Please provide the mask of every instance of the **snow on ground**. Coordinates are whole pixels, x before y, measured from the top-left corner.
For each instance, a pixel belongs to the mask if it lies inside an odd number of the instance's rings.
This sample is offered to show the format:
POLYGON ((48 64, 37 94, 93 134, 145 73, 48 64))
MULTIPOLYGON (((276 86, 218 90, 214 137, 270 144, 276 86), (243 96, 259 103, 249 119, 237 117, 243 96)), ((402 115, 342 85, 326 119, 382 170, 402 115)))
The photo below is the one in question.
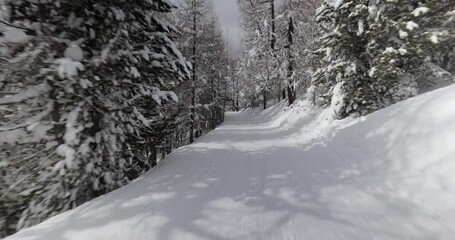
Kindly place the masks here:
POLYGON ((75 240, 92 239, 165 240, 170 239, 187 240, 206 239, 213 240, 236 239, 309 239, 358 240, 375 239, 452 239, 455 234, 455 122, 455 85, 400 103, 364 118, 330 122, 330 112, 314 110, 304 101, 284 111, 280 104, 265 111, 251 110, 228 114, 225 123, 193 144, 177 150, 146 175, 122 188, 5 239, 10 240, 75 240))

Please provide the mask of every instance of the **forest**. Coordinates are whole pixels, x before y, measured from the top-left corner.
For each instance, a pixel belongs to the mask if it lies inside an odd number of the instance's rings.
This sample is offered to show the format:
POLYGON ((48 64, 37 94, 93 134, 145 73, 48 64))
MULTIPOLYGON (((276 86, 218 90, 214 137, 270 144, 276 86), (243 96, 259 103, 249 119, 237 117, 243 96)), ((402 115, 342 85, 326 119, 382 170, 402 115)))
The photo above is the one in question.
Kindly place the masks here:
POLYGON ((0 14, 0 238, 13 234, 22 229, 30 227, 128 184, 153 168, 177 148, 191 144, 224 123, 226 112, 240 112, 246 109, 267 109, 280 103, 292 108, 300 100, 308 101, 313 108, 330 110, 332 120, 363 117, 399 102, 453 83, 455 78, 455 0, 235 0, 240 14, 241 46, 232 48, 212 0, 1 0, 0 14))

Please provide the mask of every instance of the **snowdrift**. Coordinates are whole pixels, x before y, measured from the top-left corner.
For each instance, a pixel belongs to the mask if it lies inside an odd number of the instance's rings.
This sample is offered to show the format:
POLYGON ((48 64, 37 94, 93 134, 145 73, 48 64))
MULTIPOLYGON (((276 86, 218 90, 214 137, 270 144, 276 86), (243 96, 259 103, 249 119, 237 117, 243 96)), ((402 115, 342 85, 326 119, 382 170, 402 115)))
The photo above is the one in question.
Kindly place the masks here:
POLYGON ((453 239, 455 229, 455 86, 450 86, 405 101, 362 118, 334 121, 329 110, 314 109, 308 102, 302 101, 289 108, 279 104, 266 110, 246 110, 239 113, 228 113, 226 123, 193 144, 179 149, 152 171, 129 185, 7 238, 7 240, 88 239, 158 239, 338 239, 453 239))

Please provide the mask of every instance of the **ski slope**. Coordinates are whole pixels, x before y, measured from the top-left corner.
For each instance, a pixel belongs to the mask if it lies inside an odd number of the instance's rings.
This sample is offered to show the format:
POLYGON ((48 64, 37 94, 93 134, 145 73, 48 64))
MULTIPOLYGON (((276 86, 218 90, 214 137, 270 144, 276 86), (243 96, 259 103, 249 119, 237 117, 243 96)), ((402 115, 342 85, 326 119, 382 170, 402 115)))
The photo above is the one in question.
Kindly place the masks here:
POLYGON ((364 118, 332 121, 330 110, 322 111, 313 109, 303 101, 284 111, 282 106, 276 106, 265 111, 249 110, 238 113, 229 113, 225 123, 193 144, 177 150, 146 175, 122 188, 48 220, 41 224, 5 238, 9 240, 149 240, 203 240, 247 239, 258 240, 275 239, 279 240, 326 239, 332 240, 405 239, 455 239, 455 85, 400 103, 364 118))

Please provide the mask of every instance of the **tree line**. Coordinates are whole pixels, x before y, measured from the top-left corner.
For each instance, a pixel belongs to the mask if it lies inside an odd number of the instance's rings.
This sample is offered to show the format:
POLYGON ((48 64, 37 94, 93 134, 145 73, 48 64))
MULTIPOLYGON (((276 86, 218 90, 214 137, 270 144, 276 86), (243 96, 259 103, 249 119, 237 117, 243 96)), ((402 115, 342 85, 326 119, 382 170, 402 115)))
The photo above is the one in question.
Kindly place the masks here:
POLYGON ((236 0, 241 13, 242 45, 234 58, 230 53, 211 0, 180 0, 172 4, 164 0, 135 0, 125 1, 103 0, 5 0, 0 2, 0 237, 11 234, 22 228, 31 226, 126 184, 154 166, 175 148, 191 143, 223 122, 226 111, 250 107, 265 108, 282 100, 291 106, 298 99, 305 98, 316 106, 332 109, 334 119, 365 115, 402 100, 453 82, 455 70, 455 2, 451 0, 430 1, 402 0, 236 0))
POLYGON ((243 60, 238 72, 244 86, 254 86, 240 92, 243 96, 243 107, 265 107, 284 99, 291 105, 298 96, 307 98, 317 106, 333 108, 333 118, 365 115, 420 93, 453 83, 455 70, 453 57, 455 52, 455 2, 450 0, 435 1, 399 0, 286 0, 282 1, 270 0, 237 0, 242 14, 242 20, 244 51, 243 60))
POLYGON ((31 226, 126 184, 154 166, 175 148, 188 144, 223 122, 225 110, 231 107, 231 77, 230 60, 219 22, 210 1, 186 0, 175 5, 163 0, 134 0, 130 1, 92 0, 73 1, 67 0, 7 0, 1 2, 0 29, 2 33, 0 41, 0 237, 11 234, 22 228, 31 226))

